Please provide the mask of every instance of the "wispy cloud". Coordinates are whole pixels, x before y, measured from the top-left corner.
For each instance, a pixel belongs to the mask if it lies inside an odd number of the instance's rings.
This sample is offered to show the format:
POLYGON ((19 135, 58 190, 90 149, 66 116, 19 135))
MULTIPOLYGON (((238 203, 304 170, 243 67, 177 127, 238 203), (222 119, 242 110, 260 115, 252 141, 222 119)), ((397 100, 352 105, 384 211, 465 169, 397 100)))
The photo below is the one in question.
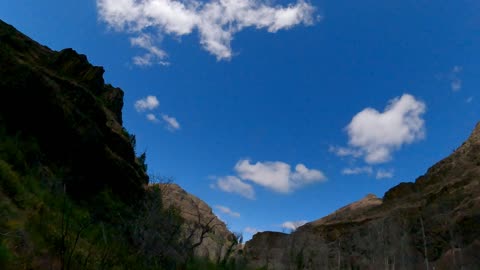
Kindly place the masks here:
POLYGON ((225 176, 227 177, 222 177, 218 178, 215 185, 210 187, 220 188, 219 189, 225 192, 238 194, 244 197, 252 200, 255 199, 255 193, 253 187, 249 184, 245 183, 238 178, 234 176, 225 176))
POLYGON ((450 72, 449 78, 451 82, 451 87, 452 91, 460 91, 462 88, 462 80, 460 79, 460 75, 463 69, 461 66, 455 66, 451 69, 453 70, 450 72))
POLYGON ((136 37, 130 38, 130 42, 132 46, 141 48, 147 51, 144 55, 138 56, 133 57, 133 63, 138 66, 152 66, 153 64, 168 65, 170 63, 161 60, 167 57, 166 52, 162 50, 158 47, 154 45, 153 39, 151 35, 143 34, 143 33, 136 37))
POLYGON ((451 82, 451 88, 453 91, 457 91, 461 90, 462 86, 462 81, 460 79, 456 79, 451 82))
POLYGON ((287 221, 285 222, 280 226, 284 229, 291 230, 291 231, 295 231, 298 227, 302 226, 308 222, 309 221, 303 220, 299 220, 301 221, 287 221))
POLYGON ((179 123, 176 118, 169 116, 163 113, 162 118, 166 123, 167 125, 167 129, 172 132, 180 129, 181 128, 179 123))
POLYGON ((137 111, 138 112, 142 112, 146 111, 153 110, 159 107, 159 102, 156 96, 147 96, 147 97, 140 99, 135 102, 134 106, 137 111))
POLYGON ((332 146, 329 147, 329 152, 331 152, 340 157, 344 157, 351 156, 355 158, 361 157, 362 155, 362 151, 359 150, 346 147, 332 146))
POLYGON ((369 166, 365 166, 365 167, 346 168, 345 167, 342 171, 343 176, 344 175, 351 175, 368 174, 372 174, 373 172, 373 168, 369 166))
POLYGON ((149 122, 153 122, 155 123, 160 121, 158 119, 154 114, 150 113, 146 115, 147 120, 151 121, 149 122))
POLYGON ((473 97, 469 97, 466 99, 466 103, 471 103, 473 101, 473 97))
POLYGON ((246 233, 252 234, 256 234, 257 233, 261 231, 257 229, 252 227, 247 227, 242 230, 246 233))
POLYGON ((382 169, 378 169, 376 175, 376 179, 387 179, 392 178, 394 177, 394 173, 393 169, 388 170, 382 169))
POLYGON ((179 130, 181 128, 180 124, 176 118, 165 114, 161 114, 161 120, 157 118, 157 117, 152 111, 157 110, 160 104, 157 97, 152 95, 146 97, 135 101, 134 106, 137 112, 144 113, 147 120, 153 123, 159 123, 163 121, 166 125, 166 129, 172 132, 179 130))
POLYGON ((234 39, 234 35, 245 28, 252 27, 258 29, 265 29, 269 32, 274 33, 280 30, 290 28, 301 24, 310 25, 315 22, 314 12, 315 8, 303 0, 285 7, 269 5, 270 1, 250 0, 212 0, 208 1, 190 0, 97 0, 97 7, 100 18, 110 27, 118 31, 123 31, 136 36, 131 39, 131 44, 147 50, 146 54, 133 59, 135 64, 143 66, 147 66, 157 62, 163 64, 167 54, 155 44, 151 32, 178 37, 191 34, 194 30, 198 31, 202 47, 220 60, 230 59, 232 55, 231 41, 234 39))
MULTIPOLYGON (((426 110, 426 105, 409 94, 405 94, 400 97, 395 98, 391 100, 382 113, 372 108, 366 108, 354 116, 346 128, 349 136, 349 147, 341 152, 346 155, 358 156, 359 152, 364 158, 365 162, 371 164, 387 162, 391 160, 393 152, 399 149, 404 145, 423 139, 425 135, 425 131, 423 115, 426 110)), ((336 150, 337 156, 339 151, 336 150)))
POLYGON ((215 208, 222 213, 225 214, 229 215, 229 216, 237 218, 240 217, 240 213, 233 211, 229 208, 225 206, 220 205, 216 205, 215 208))

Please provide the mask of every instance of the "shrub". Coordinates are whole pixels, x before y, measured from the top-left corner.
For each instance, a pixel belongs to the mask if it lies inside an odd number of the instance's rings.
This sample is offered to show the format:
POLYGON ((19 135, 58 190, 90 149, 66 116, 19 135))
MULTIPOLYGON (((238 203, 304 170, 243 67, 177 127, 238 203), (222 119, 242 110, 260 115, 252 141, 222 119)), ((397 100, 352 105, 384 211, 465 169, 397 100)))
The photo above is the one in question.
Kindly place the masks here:
POLYGON ((142 153, 138 158, 138 162, 139 162, 141 167, 144 172, 147 172, 148 166, 147 168, 146 159, 146 152, 142 153))
POLYGON ((20 179, 17 173, 13 171, 10 165, 3 160, 0 160, 0 186, 6 195, 13 199, 14 203, 18 203, 22 201, 25 194, 24 186, 20 183, 20 179))
POLYGON ((12 256, 8 248, 1 242, 0 243, 0 268, 3 269, 9 269, 6 267, 8 267, 12 259, 12 256))

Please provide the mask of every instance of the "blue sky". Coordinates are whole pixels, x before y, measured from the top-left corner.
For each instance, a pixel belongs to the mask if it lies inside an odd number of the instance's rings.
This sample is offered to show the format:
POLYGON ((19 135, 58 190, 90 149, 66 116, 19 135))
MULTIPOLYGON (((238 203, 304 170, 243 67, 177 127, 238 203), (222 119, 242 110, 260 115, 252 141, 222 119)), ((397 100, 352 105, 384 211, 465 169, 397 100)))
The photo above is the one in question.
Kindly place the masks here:
POLYGON ((468 0, 450 1, 405 0, 327 1, 296 2, 284 0, 263 2, 250 0, 232 1, 182 1, 166 0, 130 1, 21 0, 0 2, 0 18, 41 43, 55 50, 71 47, 88 57, 93 64, 104 66, 106 81, 125 90, 124 125, 137 136, 137 152, 147 151, 149 174, 170 177, 188 191, 205 200, 233 231, 243 232, 247 240, 255 230, 284 230, 298 221, 311 221, 333 212, 337 208, 373 193, 381 197, 385 191, 402 181, 412 181, 434 163, 452 152, 468 135, 480 117, 478 88, 480 84, 480 2, 468 0))

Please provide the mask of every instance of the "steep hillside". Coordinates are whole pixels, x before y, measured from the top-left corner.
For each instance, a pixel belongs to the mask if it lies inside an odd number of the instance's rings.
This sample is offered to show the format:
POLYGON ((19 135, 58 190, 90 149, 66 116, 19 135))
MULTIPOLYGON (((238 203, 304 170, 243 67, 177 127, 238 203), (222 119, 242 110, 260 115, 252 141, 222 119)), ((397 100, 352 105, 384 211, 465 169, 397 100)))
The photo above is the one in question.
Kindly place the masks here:
POLYGON ((86 57, 69 48, 58 52, 40 45, 0 20, 0 265, 0 269, 200 269, 229 269, 226 260, 235 243, 235 238, 215 216, 204 202, 186 193, 177 186, 163 190, 157 185, 149 185, 149 178, 146 173, 145 154, 137 156, 135 152, 135 138, 122 127, 123 90, 104 83, 103 68, 90 65, 86 57), (189 216, 185 210, 198 210, 197 216, 189 216))
POLYGON ((0 20, 0 106, 0 125, 7 134, 35 138, 41 151, 41 155, 32 161, 50 167, 61 167, 65 178, 68 178, 67 192, 73 195, 82 197, 107 187, 111 188, 117 194, 125 198, 140 196, 142 192, 142 185, 148 183, 148 178, 136 158, 129 134, 123 129, 121 111, 123 104, 123 90, 104 84, 103 78, 104 68, 92 66, 87 60, 86 56, 78 54, 73 49, 66 49, 59 52, 55 52, 39 44, 17 31, 0 20))
POLYGON ((371 194, 359 201, 346 206, 323 218, 306 224, 291 234, 267 232, 259 233, 246 243, 244 255, 251 267, 265 267, 269 269, 434 269, 480 269, 480 175, 480 123, 465 143, 452 154, 429 169, 426 174, 420 177, 413 183, 402 183, 386 192, 382 200, 371 194))

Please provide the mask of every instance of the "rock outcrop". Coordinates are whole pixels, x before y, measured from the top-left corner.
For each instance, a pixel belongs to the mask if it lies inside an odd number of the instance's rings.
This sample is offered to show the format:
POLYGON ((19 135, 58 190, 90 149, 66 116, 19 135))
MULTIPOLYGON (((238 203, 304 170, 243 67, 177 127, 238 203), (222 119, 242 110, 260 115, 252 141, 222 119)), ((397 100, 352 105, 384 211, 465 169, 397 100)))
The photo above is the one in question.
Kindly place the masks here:
POLYGON ((413 183, 402 183, 386 192, 382 200, 371 195, 338 210, 332 214, 318 220, 306 224, 290 234, 267 232, 257 233, 245 246, 243 256, 252 268, 266 267, 266 269, 442 269, 480 269, 480 256, 478 252, 480 248, 480 123, 465 143, 449 156, 433 166, 413 183))
POLYGON ((220 262, 227 257, 234 251, 235 245, 235 235, 228 230, 224 222, 219 219, 212 211, 211 207, 206 204, 205 202, 193 195, 188 193, 178 185, 169 183, 171 184, 160 184, 164 206, 168 207, 172 206, 180 210, 180 214, 185 221, 183 229, 187 238, 191 234, 192 244, 197 246, 194 251, 196 257, 201 257, 208 258, 212 261, 216 262, 220 262))
POLYGON ((73 49, 67 49, 57 52, 37 43, 0 20, 0 126, 6 129, 7 133, 34 138, 38 142, 43 156, 37 158, 33 162, 52 167, 62 168, 68 193, 75 197, 84 197, 106 188, 110 189, 119 196, 127 200, 141 195, 148 178, 135 155, 130 136, 123 128, 121 112, 123 104, 123 90, 104 84, 102 67, 91 66, 85 55, 78 54, 73 49))

